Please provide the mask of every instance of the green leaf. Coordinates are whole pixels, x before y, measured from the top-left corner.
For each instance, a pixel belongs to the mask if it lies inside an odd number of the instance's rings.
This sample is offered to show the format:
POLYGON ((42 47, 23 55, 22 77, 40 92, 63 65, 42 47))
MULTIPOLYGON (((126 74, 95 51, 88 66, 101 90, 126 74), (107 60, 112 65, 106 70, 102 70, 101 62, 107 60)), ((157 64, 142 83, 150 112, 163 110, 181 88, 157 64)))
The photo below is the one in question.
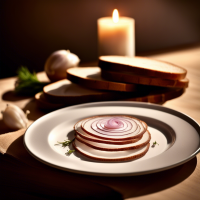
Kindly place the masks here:
POLYGON ((54 145, 60 145, 61 143, 62 147, 64 147, 69 146, 75 139, 75 138, 71 140, 64 140, 64 142, 56 142, 58 143, 54 145))
POLYGON ((70 155, 72 153, 76 151, 74 150, 69 150, 66 154, 66 155, 70 155))
POLYGON ((37 77, 35 72, 31 73, 28 69, 27 67, 21 66, 18 70, 17 72, 18 76, 17 80, 15 84, 15 91, 17 94, 30 95, 35 95, 37 93, 42 91, 44 86, 50 83, 44 82, 40 82, 37 77))
POLYGON ((154 142, 153 143, 152 147, 155 147, 156 144, 159 145, 156 141, 154 142))

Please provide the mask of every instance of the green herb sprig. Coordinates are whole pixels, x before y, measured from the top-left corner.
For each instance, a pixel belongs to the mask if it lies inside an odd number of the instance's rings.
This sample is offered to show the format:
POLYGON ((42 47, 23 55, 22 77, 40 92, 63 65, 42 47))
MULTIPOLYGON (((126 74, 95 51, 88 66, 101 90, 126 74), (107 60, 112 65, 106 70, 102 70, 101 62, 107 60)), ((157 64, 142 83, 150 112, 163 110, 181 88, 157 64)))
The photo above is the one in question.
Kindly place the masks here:
POLYGON ((65 153, 65 155, 69 155, 74 152, 76 151, 74 150, 69 150, 69 151, 65 153))
POLYGON ((37 77, 35 72, 31 73, 28 69, 27 67, 22 66, 18 69, 17 73, 18 77, 16 82, 15 85, 15 91, 17 94, 30 95, 35 95, 37 93, 42 91, 44 86, 50 83, 46 82, 40 82, 37 77))
POLYGON ((75 139, 75 138, 71 140, 64 140, 64 142, 58 142, 57 140, 57 144, 54 145, 62 145, 62 147, 65 147, 70 145, 75 139))
MULTIPOLYGON (((63 148, 64 146, 64 148, 70 145, 75 139, 75 138, 71 140, 64 140, 64 142, 56 142, 58 143, 54 145, 62 145, 63 148)), ((65 155, 69 155, 75 151, 76 150, 71 150, 69 149, 65 154, 65 155)))
POLYGON ((154 142, 153 143, 152 147, 155 147, 157 143, 157 145, 159 145, 156 141, 154 142))

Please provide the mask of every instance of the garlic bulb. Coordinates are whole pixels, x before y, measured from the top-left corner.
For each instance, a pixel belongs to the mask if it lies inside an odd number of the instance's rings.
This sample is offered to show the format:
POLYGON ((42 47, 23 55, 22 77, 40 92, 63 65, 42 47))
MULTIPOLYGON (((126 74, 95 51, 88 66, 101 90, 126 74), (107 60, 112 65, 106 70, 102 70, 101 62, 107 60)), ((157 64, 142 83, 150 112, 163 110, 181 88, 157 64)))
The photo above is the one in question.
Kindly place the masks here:
POLYGON ((28 123, 27 114, 31 113, 27 110, 26 113, 26 115, 18 106, 11 104, 7 104, 5 111, 2 111, 3 119, 4 123, 10 128, 13 130, 18 130, 22 128, 26 128, 28 123))
POLYGON ((59 50, 57 51, 56 51, 49 56, 45 63, 45 65, 44 69, 48 77, 51 81, 56 81, 67 78, 66 77, 66 69, 69 68, 77 66, 79 64, 80 60, 77 55, 76 55, 72 53, 68 50, 59 50))

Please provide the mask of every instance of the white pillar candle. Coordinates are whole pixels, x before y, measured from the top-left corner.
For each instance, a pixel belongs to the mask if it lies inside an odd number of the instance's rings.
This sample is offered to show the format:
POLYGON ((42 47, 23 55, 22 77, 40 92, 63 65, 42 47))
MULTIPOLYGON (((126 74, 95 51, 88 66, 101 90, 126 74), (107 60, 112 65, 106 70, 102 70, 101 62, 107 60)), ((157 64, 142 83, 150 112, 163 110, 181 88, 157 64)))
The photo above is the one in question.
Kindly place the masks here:
POLYGON ((116 55, 131 56, 135 56, 135 44, 134 19, 126 17, 119 17, 118 11, 114 9, 113 13, 113 17, 105 17, 98 19, 97 23, 98 25, 98 50, 99 56, 104 55, 116 55))

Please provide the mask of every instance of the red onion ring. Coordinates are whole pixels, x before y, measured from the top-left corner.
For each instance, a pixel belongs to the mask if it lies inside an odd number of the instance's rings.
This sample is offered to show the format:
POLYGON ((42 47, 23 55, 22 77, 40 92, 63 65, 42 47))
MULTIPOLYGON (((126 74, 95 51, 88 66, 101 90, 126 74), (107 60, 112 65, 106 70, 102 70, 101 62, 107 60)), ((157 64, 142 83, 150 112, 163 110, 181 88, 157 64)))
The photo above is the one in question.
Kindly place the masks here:
POLYGON ((84 123, 83 124, 83 129, 86 123, 91 123, 91 128, 95 131, 101 134, 105 135, 120 136, 129 134, 138 129, 138 126, 136 122, 132 120, 129 119, 117 118, 120 119, 122 124, 123 124, 123 127, 116 129, 109 129, 104 126, 112 118, 109 117, 105 118, 102 119, 102 118, 95 120, 97 121, 91 121, 94 119, 89 120, 84 123), (134 123, 134 127, 133 125, 134 123))
POLYGON ((125 116, 117 115, 113 116, 106 115, 104 116, 97 116, 84 119, 80 121, 81 125, 81 129, 91 136, 98 138, 112 140, 123 140, 134 139, 138 137, 141 137, 145 131, 146 131, 147 127, 146 123, 138 119, 131 116, 125 116), (110 129, 106 128, 100 123, 98 122, 102 122, 104 123, 114 117, 119 119, 125 124, 130 124, 127 129, 124 129, 125 126, 117 129, 110 129))
POLYGON ((95 137, 89 134, 84 131, 83 130, 81 127, 81 123, 76 123, 78 124, 75 124, 74 128, 77 134, 78 135, 82 138, 87 140, 90 141, 101 143, 108 144, 116 144, 114 145, 127 144, 134 143, 140 140, 143 136, 142 134, 141 136, 134 139, 122 140, 114 140, 111 138, 104 139, 97 137, 95 137))
POLYGON ((124 127, 124 125, 120 119, 116 118, 112 118, 108 120, 104 126, 105 128, 112 129, 118 129, 124 127))
MULTIPOLYGON (((92 123, 92 128, 96 131, 98 131, 98 129, 106 132, 107 131, 115 133, 118 132, 122 132, 127 131, 131 129, 132 125, 129 121, 126 120, 122 121, 123 125, 123 127, 122 128, 114 129, 109 129, 105 127, 105 125, 110 118, 107 118, 103 119, 97 120, 92 123)), ((136 123, 135 124, 136 126, 136 123)))

